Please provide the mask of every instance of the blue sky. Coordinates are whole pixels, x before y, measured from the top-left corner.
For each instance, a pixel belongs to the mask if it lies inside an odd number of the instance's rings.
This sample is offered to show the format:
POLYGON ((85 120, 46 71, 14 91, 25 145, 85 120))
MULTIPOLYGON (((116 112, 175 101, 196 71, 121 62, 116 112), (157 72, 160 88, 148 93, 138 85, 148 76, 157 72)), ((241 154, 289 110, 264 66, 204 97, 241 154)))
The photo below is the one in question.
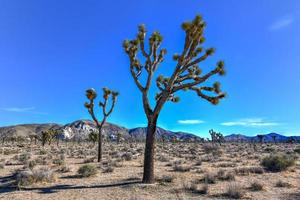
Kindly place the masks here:
POLYGON ((251 135, 273 131, 288 135, 300 135, 300 108, 299 104, 300 62, 299 50, 300 46, 300 2, 296 0, 283 1, 279 0, 197 0, 166 0, 162 1, 156 0, 103 1, 97 0, 53 0, 49 1, 31 0, 0 0, 0 126, 24 123, 33 123, 56 122, 62 124, 89 117, 83 105, 85 101, 84 93, 87 88, 93 87, 100 92, 102 87, 106 86, 121 92, 116 107, 109 121, 128 127, 145 126, 146 120, 142 107, 140 94, 129 73, 128 59, 123 51, 121 44, 124 39, 135 37, 138 24, 144 23, 149 31, 159 30, 164 37, 163 47, 167 48, 168 52, 165 63, 161 65, 157 73, 170 74, 174 65, 172 54, 182 50, 184 34, 180 28, 181 22, 192 19, 197 14, 202 14, 207 23, 205 47, 216 47, 216 54, 202 65, 204 70, 208 70, 220 59, 225 59, 227 75, 213 79, 221 82, 223 90, 228 93, 228 97, 217 106, 213 106, 193 93, 182 93, 180 103, 176 104, 170 103, 166 104, 159 118, 159 125, 164 128, 191 132, 207 137, 210 127, 225 134, 240 133, 251 135))

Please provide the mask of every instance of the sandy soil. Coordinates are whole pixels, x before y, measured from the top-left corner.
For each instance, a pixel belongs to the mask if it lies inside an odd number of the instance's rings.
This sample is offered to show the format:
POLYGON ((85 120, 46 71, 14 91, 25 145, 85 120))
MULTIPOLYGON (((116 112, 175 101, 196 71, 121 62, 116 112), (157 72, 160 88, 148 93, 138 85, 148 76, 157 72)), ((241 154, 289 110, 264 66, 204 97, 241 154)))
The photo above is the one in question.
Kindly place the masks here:
POLYGON ((89 164, 97 166, 98 171, 96 176, 85 178, 78 176, 77 171, 80 166, 85 165, 88 160, 96 156, 96 148, 87 143, 78 144, 64 143, 57 147, 54 143, 51 147, 46 146, 44 150, 41 146, 27 144, 20 146, 9 144, 2 145, 0 152, 0 165, 0 199, 24 200, 29 199, 126 199, 134 200, 150 199, 231 199, 225 195, 229 185, 236 185, 242 199, 263 199, 268 200, 285 199, 289 200, 300 199, 300 163, 298 158, 295 165, 282 172, 271 173, 265 170, 260 166, 260 162, 263 157, 275 152, 287 152, 292 153, 300 145, 292 144, 259 144, 255 146, 248 144, 224 144, 215 152, 205 152, 204 144, 180 143, 157 144, 156 153, 155 174, 157 178, 157 183, 150 185, 141 184, 143 157, 143 144, 139 143, 125 144, 105 144, 105 152, 103 162, 99 164, 95 162, 89 164), (23 186, 19 190, 15 185, 15 177, 11 177, 16 171, 25 169, 31 160, 35 160, 37 164, 33 169, 43 168, 47 167, 55 173, 55 180, 51 182, 41 182, 23 186), (208 174, 218 178, 219 171, 232 174, 233 177, 223 180, 215 177, 215 183, 209 184, 204 178, 208 174), (200 187, 208 186, 207 194, 202 194, 190 190, 190 185, 196 185, 200 187), (250 187, 253 182, 263 185, 262 191, 253 191, 250 187), (64 173, 56 171, 65 165, 71 171, 64 173), (290 185, 286 187, 277 187, 276 184, 280 180, 290 185), (29 154, 25 161, 15 155, 29 154), (113 167, 113 172, 104 173, 107 166, 113 167), (169 183, 166 179, 173 179, 169 183), (62 163, 55 162, 56 159, 62 163))

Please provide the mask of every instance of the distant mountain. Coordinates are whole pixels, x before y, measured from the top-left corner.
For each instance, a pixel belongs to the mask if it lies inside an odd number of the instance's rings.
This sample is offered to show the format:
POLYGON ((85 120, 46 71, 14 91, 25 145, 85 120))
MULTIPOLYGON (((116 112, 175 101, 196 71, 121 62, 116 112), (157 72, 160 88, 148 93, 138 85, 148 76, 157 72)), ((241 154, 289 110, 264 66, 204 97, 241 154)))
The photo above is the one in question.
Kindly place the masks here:
MULTIPOLYGON (((57 129, 61 131, 61 139, 80 139, 78 140, 87 139, 90 131, 97 131, 96 125, 92 121, 88 120, 78 120, 71 123, 65 125, 53 124, 29 124, 10 126, 0 128, 0 138, 13 136, 16 137, 29 137, 29 135, 39 135, 43 131, 48 130, 52 128, 57 129)), ((116 139, 117 135, 121 135, 125 140, 129 138, 133 138, 137 140, 141 140, 145 139, 146 133, 146 128, 139 128, 129 129, 110 123, 105 123, 103 129, 103 135, 112 139, 116 139)), ((163 134, 168 139, 175 138, 182 141, 194 141, 202 139, 197 136, 190 133, 180 132, 173 132, 157 127, 157 138, 161 139, 163 134)))
MULTIPOLYGON (((184 132, 175 132, 163 129, 163 128, 158 127, 156 131, 156 137, 157 139, 161 139, 163 135, 166 138, 164 139, 170 140, 175 137, 177 140, 186 141, 194 141, 201 140, 201 138, 193 134, 184 132)), ((132 137, 139 139, 145 139, 146 135, 147 129, 146 127, 138 128, 130 129, 129 131, 129 135, 132 137)))
MULTIPOLYGON (((276 142, 286 142, 294 139, 296 141, 300 142, 300 136, 287 136, 281 135, 277 133, 271 133, 263 135, 263 142, 274 142, 274 138, 276 142)), ((232 134, 224 137, 225 139, 225 141, 232 142, 238 141, 255 142, 259 142, 260 140, 258 136, 247 136, 240 134, 232 134)))
MULTIPOLYGON (((95 124, 89 120, 78 120, 71 123, 64 125, 57 124, 53 123, 43 124, 24 124, 12 126, 0 127, 0 138, 11 137, 27 137, 27 138, 31 135, 39 135, 43 131, 50 129, 56 129, 60 130, 61 134, 61 139, 78 139, 80 140, 88 138, 88 134, 92 131, 97 131, 95 124)), ((117 138, 117 135, 121 135, 125 140, 131 138, 138 140, 144 140, 146 136, 146 132, 147 128, 140 127, 138 128, 129 129, 110 123, 105 123, 103 130, 103 135, 113 140, 117 138)), ((156 138, 161 139, 163 135, 168 141, 174 138, 181 141, 200 141, 203 139, 191 133, 181 132, 175 132, 171 131, 158 127, 157 130, 156 138)), ((273 142, 273 138, 275 138, 276 142, 286 142, 292 139, 292 138, 297 141, 300 141, 300 136, 291 136, 287 137, 276 133, 270 133, 263 136, 264 142, 273 142)), ((246 136, 242 134, 232 134, 224 137, 226 141, 240 141, 255 142, 259 142, 258 136, 246 136)))
POLYGON ((27 137, 30 135, 34 135, 39 134, 43 131, 45 131, 52 128, 58 129, 62 127, 62 125, 51 123, 47 123, 49 124, 24 124, 12 126, 0 127, 0 136, 3 137, 27 137))

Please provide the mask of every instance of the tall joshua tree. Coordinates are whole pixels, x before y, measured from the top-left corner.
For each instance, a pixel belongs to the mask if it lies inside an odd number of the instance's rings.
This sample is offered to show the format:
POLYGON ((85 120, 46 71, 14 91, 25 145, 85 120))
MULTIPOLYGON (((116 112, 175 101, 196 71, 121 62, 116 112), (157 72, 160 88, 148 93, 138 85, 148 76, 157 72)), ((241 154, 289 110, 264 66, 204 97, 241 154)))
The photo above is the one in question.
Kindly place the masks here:
POLYGON ((204 61, 215 52, 215 48, 203 48, 202 45, 205 40, 203 35, 204 29, 206 24, 200 16, 196 16, 194 20, 182 24, 182 28, 185 33, 185 40, 182 52, 179 54, 174 54, 173 59, 176 63, 172 74, 168 77, 159 74, 156 80, 156 85, 159 90, 155 98, 156 102, 154 106, 151 106, 148 96, 149 91, 155 72, 159 66, 164 60, 167 50, 160 47, 163 39, 159 32, 154 32, 150 35, 148 43, 146 45, 146 29, 144 25, 140 25, 138 29, 138 33, 136 38, 132 40, 124 40, 123 47, 130 60, 130 71, 135 83, 142 94, 143 108, 148 120, 146 142, 144 161, 144 168, 143 183, 154 183, 154 159, 155 135, 158 117, 164 105, 167 101, 178 102, 179 98, 176 93, 183 90, 189 90, 194 92, 200 97, 210 102, 215 105, 219 103, 219 100, 225 97, 225 94, 220 91, 220 83, 216 82, 211 86, 202 86, 210 77, 218 74, 223 76, 225 73, 223 60, 216 63, 216 67, 209 72, 204 74, 199 67, 199 63, 204 61), (144 84, 140 81, 141 77, 145 77, 146 79, 144 84), (142 72, 146 74, 141 76, 142 72))
POLYGON ((100 102, 99 105, 102 109, 102 111, 103 117, 101 121, 98 120, 95 114, 94 109, 94 102, 97 95, 96 91, 92 88, 86 91, 86 96, 89 101, 85 103, 85 107, 86 107, 88 111, 96 125, 99 133, 98 142, 98 162, 100 162, 102 158, 102 140, 103 142, 102 133, 102 128, 107 119, 108 116, 112 113, 117 99, 118 93, 107 88, 103 88, 103 102, 100 102), (108 102, 111 98, 111 102, 110 109, 107 110, 108 102))

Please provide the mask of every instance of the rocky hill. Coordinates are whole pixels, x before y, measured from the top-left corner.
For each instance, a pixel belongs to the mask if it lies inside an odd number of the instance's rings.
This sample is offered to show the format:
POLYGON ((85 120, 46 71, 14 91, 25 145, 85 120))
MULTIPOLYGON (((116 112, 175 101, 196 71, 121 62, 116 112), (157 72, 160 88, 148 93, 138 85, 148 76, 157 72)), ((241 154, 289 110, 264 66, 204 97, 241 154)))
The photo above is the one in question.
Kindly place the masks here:
MULTIPOLYGON (((9 136, 18 137, 29 137, 29 135, 41 134, 41 132, 52 128, 57 129, 61 132, 61 139, 76 139, 80 140, 88 138, 88 134, 92 131, 97 131, 95 124, 89 120, 78 120, 71 123, 65 125, 53 124, 29 124, 12 126, 2 127, 0 129, 0 137, 11 137, 9 136)), ((117 135, 121 135, 122 138, 127 139, 132 138, 137 140, 141 140, 145 139, 146 133, 146 128, 139 128, 129 129, 110 123, 105 123, 103 129, 103 135, 113 140, 117 138, 117 135)), ((197 136, 190 133, 180 132, 173 132, 157 127, 157 138, 161 139, 162 135, 165 135, 167 139, 175 138, 182 141, 200 140, 200 137, 197 136)))
MULTIPOLYGON (((271 133, 263 135, 263 142, 274 142, 274 138, 275 140, 275 142, 286 142, 295 140, 296 141, 300 142, 300 136, 286 136, 275 133, 271 133)), ((232 135, 225 136, 225 141, 232 142, 240 141, 251 142, 259 142, 260 140, 258 136, 247 136, 240 134, 230 134, 232 135)))

